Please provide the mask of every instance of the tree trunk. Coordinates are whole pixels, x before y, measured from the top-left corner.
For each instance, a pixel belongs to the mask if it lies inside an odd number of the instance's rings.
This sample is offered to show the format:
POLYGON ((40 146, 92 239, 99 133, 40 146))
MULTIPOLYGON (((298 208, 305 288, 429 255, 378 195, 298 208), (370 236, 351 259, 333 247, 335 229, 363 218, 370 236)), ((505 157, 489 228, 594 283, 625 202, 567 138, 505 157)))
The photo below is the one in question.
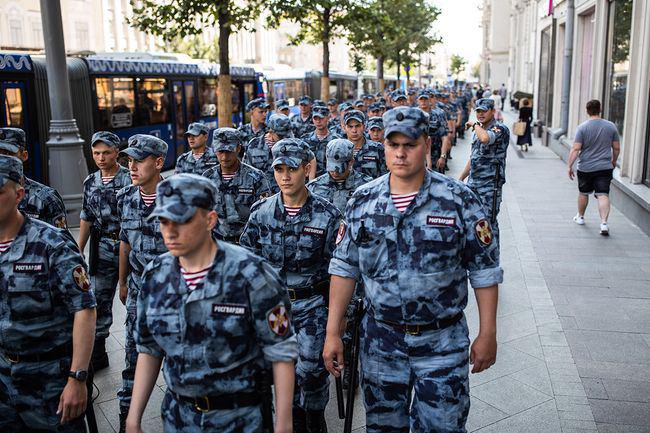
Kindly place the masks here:
POLYGON ((321 80, 320 99, 327 101, 329 98, 329 90, 330 80, 329 76, 330 54, 330 49, 329 45, 330 39, 330 17, 331 9, 325 8, 323 15, 323 24, 322 45, 323 53, 322 66, 323 74, 321 80))
POLYGON ((401 88, 401 82, 400 84, 401 74, 401 60, 399 52, 398 51, 396 59, 397 71, 397 82, 396 89, 401 88))
POLYGON ((377 59, 377 78, 378 82, 377 84, 379 91, 383 93, 385 88, 384 71, 384 57, 380 55, 377 59))
POLYGON ((229 21, 229 14, 227 10, 223 10, 219 15, 218 19, 219 25, 219 62, 220 68, 218 80, 218 127, 233 127, 232 114, 232 92, 230 71, 229 58, 229 50, 228 45, 231 32, 229 21))
POLYGON ((409 87, 410 79, 410 65, 406 65, 405 67, 406 79, 406 85, 407 89, 409 87))

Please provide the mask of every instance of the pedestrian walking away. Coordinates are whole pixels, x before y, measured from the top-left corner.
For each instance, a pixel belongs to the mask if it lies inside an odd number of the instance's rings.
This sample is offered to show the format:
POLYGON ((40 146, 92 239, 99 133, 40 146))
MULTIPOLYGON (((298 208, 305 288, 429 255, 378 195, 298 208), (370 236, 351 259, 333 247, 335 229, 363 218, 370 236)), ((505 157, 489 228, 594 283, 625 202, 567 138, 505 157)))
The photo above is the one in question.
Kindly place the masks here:
POLYGON ((498 285, 502 280, 502 271, 498 264, 498 252, 484 208, 474 193, 462 183, 426 169, 424 163, 430 146, 428 117, 419 108, 399 107, 384 114, 388 173, 357 189, 346 209, 345 221, 339 228, 335 253, 330 263, 331 284, 327 334, 323 354, 327 369, 336 376, 341 375, 341 367, 349 368, 343 356, 340 327, 358 278, 364 284, 366 313, 360 327, 361 381, 366 412, 366 431, 370 433, 446 432, 463 433, 469 409, 469 364, 473 363, 472 371, 476 373, 489 368, 496 360, 496 314, 498 285), (467 304, 468 276, 476 294, 480 318, 480 330, 470 349, 467 324, 462 311, 467 304))
POLYGON ((74 241, 63 231, 29 216, 18 208, 24 196, 22 160, 11 156, 0 155, 0 273, 3 277, 0 281, 0 351, 0 432, 38 432, 81 433, 86 432, 83 416, 90 398, 86 384, 95 331, 95 298, 84 261, 74 241))
POLYGON ((517 145, 520 146, 520 149, 526 152, 528 151, 528 147, 532 145, 532 129, 531 125, 533 118, 533 113, 532 108, 530 105, 530 101, 526 98, 521 99, 521 107, 519 111, 519 121, 525 123, 526 127, 523 135, 517 136, 517 145))
POLYGON ((211 235, 218 218, 214 208, 218 191, 209 179, 192 174, 180 174, 158 183, 155 208, 147 218, 159 220, 163 239, 169 252, 156 257, 146 266, 137 300, 137 318, 135 337, 138 356, 132 400, 126 428, 128 433, 141 432, 142 416, 162 364, 165 383, 167 387, 161 408, 164 432, 200 433, 209 431, 231 433, 250 433, 266 431, 267 422, 273 423, 271 411, 263 418, 263 406, 272 402, 264 401, 260 389, 266 363, 272 365, 275 388, 275 433, 291 431, 291 405, 294 383, 294 364, 298 351, 294 328, 291 324, 291 306, 285 287, 272 267, 260 258, 241 247, 213 239, 211 235))
POLYGON ((568 176, 572 181, 575 177, 573 166, 577 159, 578 199, 578 212, 574 218, 574 222, 580 225, 585 225, 584 215, 589 201, 589 194, 594 194, 597 200, 600 218, 600 235, 609 236, 608 219, 611 207, 609 194, 613 171, 616 165, 620 151, 620 140, 618 131, 615 124, 601 117, 601 104, 599 100, 591 100, 586 105, 586 109, 589 119, 578 126, 568 160, 568 176))

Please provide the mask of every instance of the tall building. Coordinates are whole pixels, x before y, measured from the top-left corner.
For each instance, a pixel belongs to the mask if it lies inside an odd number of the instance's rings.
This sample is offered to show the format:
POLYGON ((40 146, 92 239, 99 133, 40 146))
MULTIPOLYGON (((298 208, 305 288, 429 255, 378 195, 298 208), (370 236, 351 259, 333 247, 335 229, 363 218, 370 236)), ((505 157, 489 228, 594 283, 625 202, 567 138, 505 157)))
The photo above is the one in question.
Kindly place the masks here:
POLYGON ((499 88, 502 83, 506 83, 509 73, 508 68, 509 64, 510 22, 509 12, 510 8, 510 0, 484 0, 483 7, 483 12, 481 24, 483 32, 483 45, 481 57, 481 68, 480 75, 481 81, 488 84, 493 88, 499 88))

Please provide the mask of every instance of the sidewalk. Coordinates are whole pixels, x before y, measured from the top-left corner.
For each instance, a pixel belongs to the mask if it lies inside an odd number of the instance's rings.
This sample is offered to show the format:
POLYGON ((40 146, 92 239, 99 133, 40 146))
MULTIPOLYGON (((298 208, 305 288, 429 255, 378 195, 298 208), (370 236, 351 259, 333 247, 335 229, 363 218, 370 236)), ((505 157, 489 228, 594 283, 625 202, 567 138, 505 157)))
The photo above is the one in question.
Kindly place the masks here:
MULTIPOLYGON (((570 221, 575 213, 577 186, 566 177, 565 164, 550 150, 536 142, 525 155, 511 146, 508 153, 507 176, 500 219, 502 265, 505 272, 505 282, 500 288, 498 319, 498 362, 488 371, 470 377, 472 402, 467 431, 485 433, 633 433, 650 432, 650 306, 650 239, 614 209, 610 219, 611 237, 599 237, 597 211, 591 202, 583 228, 570 221)), ((111 352, 111 367, 96 376, 100 396, 96 403, 101 432, 114 432, 118 426, 118 408, 115 394, 121 382, 124 309, 118 300, 114 308, 116 319, 107 347, 111 352)), ((164 388, 164 381, 160 378, 145 415, 144 432, 162 432, 159 410, 164 388)), ((467 138, 454 147, 451 175, 459 174, 469 155, 469 142, 467 138)), ((333 398, 327 409, 329 432, 342 432, 342 423, 336 418, 336 402, 333 398)), ((466 311, 473 339, 477 331, 478 318, 475 299, 472 295, 466 311)), ((357 397, 354 427, 356 432, 365 432, 362 402, 357 397)), ((506 113, 508 127, 512 124, 512 113, 506 113)))

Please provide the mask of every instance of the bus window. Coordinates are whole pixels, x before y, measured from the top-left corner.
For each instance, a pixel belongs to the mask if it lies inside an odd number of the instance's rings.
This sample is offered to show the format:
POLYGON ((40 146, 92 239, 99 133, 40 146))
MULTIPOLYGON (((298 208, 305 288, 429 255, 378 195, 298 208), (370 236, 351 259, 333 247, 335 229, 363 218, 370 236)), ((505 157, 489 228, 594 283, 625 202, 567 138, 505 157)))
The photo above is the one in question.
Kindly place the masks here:
POLYGON ((169 99, 166 79, 152 78, 138 79, 138 122, 142 125, 147 125, 165 123, 169 123, 170 114, 169 111, 169 99))
MULTIPOLYGON (((245 107, 248 103, 256 97, 255 90, 255 85, 251 83, 247 83, 243 85, 244 91, 244 101, 242 105, 245 107)), ((244 123, 250 123, 251 119, 250 118, 250 112, 245 112, 244 117, 244 123)))
POLYGON ((133 114, 135 111, 135 99, 133 79, 129 78, 96 78, 95 80, 97 99, 97 107, 99 114, 99 121, 98 130, 106 130, 130 127, 133 125, 133 114))
POLYGON ((231 85, 232 89, 232 99, 231 97, 232 105, 232 114, 236 114, 240 112, 240 98, 239 89, 237 85, 233 84, 231 85))
POLYGON ((217 99, 218 83, 216 78, 199 78, 199 95, 200 117, 217 117, 217 99))
POLYGON ((184 84, 185 97, 187 116, 187 121, 188 125, 196 121, 197 119, 196 105, 195 90, 195 81, 185 81, 184 84))
POLYGON ((6 117, 4 120, 4 124, 9 127, 17 127, 22 128, 24 127, 23 108, 23 96, 20 88, 5 88, 4 93, 5 109, 6 117))

